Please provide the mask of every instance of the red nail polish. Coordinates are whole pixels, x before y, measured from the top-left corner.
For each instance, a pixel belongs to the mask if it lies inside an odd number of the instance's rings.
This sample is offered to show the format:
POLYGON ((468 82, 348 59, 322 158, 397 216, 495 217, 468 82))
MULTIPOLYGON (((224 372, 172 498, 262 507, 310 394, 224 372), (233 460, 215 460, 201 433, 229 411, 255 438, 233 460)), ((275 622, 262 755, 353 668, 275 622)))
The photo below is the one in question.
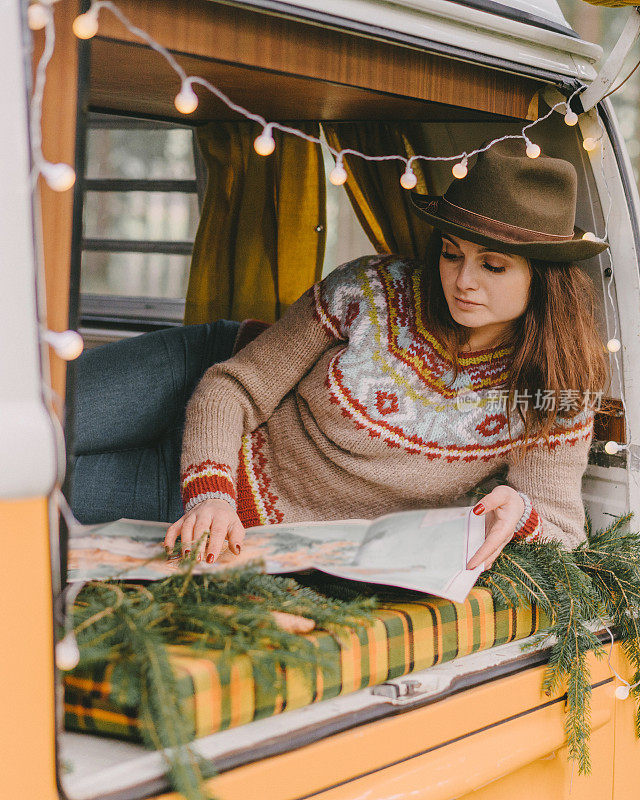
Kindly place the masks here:
POLYGON ((184 556, 185 558, 189 556, 191 554, 191 550, 190 549, 186 549, 184 552, 184 556))
POLYGON ((237 556, 241 551, 241 546, 238 544, 236 544, 234 549, 237 556))
POLYGON ((206 559, 207 563, 211 563, 213 562, 215 557, 214 554, 210 553, 206 556, 206 559))
POLYGON ((473 509, 473 513, 477 515, 482 515, 480 514, 484 513, 485 509, 484 505, 482 503, 478 503, 473 509))

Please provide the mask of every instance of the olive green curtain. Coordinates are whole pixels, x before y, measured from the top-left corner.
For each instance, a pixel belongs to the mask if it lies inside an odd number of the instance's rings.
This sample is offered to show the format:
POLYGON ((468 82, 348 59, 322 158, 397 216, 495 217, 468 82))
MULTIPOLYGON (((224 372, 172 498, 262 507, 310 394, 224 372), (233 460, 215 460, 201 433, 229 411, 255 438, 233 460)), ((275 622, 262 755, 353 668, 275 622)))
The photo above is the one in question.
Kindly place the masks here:
MULTIPOLYGON (((326 238, 326 189, 323 157, 320 146, 293 135, 273 130, 276 149, 269 157, 260 156, 254 151, 253 142, 262 129, 256 122, 242 120, 213 122, 198 128, 197 139, 208 173, 207 186, 193 252, 185 310, 185 324, 192 324, 221 319, 255 318, 273 322, 311 285, 321 277, 326 238)), ((317 122, 296 122, 294 127, 314 136, 320 135, 317 122)))
MULTIPOLYGON (((406 165, 398 160, 382 161, 370 161, 346 155, 343 163, 348 176, 345 188, 354 210, 368 238, 379 253, 397 253, 407 257, 423 259, 427 241, 432 227, 412 210, 408 191, 399 184, 406 165)), ((323 122, 322 126, 328 143, 337 150, 352 149, 371 155, 385 155, 400 154, 406 157, 430 152, 424 124, 419 122, 367 122, 352 123, 342 122, 333 123, 323 122)), ((418 181, 415 190, 424 193, 433 193, 432 162, 414 161, 412 167, 418 181)))

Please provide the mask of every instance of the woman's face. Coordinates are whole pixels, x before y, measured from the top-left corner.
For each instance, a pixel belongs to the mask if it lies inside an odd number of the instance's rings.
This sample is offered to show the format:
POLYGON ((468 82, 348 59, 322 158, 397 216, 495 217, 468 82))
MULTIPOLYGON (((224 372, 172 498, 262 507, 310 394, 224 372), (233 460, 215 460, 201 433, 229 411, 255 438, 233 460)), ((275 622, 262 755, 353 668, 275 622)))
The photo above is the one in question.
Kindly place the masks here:
POLYGON ((439 264, 442 287, 452 317, 459 324, 470 329, 469 344, 474 350, 489 347, 510 327, 512 322, 523 314, 527 305, 531 280, 531 269, 529 261, 524 257, 496 252, 484 247, 449 234, 442 234, 442 247, 439 264))

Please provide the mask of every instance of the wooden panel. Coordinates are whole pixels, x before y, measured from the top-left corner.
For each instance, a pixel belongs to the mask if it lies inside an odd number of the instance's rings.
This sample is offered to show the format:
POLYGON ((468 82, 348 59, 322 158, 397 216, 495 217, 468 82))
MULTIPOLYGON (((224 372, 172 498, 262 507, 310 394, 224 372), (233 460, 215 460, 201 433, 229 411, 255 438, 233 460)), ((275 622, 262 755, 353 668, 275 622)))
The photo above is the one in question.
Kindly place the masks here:
MULTIPOLYGON (((468 110, 440 103, 430 102, 324 81, 187 56, 178 56, 178 60, 188 74, 195 74, 208 80, 236 102, 268 119, 279 120, 397 120, 452 121, 465 119, 469 121, 496 120, 496 116, 484 111, 468 110)), ((197 110, 187 118, 175 109, 173 99, 180 87, 176 74, 154 51, 134 44, 96 38, 92 43, 90 90, 90 105, 93 110, 112 111, 185 121, 200 121, 218 119, 230 120, 244 118, 240 114, 231 110, 213 94, 201 87, 194 87, 201 100, 197 110), (119 68, 113 71, 114 62, 119 68)))
MULTIPOLYGON (((78 59, 77 61, 77 41, 71 30, 72 21, 78 12, 78 2, 71 1, 54 5, 56 39, 54 53, 47 69, 42 118, 44 158, 53 162, 64 162, 73 165, 75 161, 75 138, 78 59)), ((50 329, 58 331, 68 329, 69 276, 70 270, 73 191, 52 192, 41 177, 39 182, 46 289, 46 324, 50 329)), ((65 390, 66 364, 50 349, 51 383, 54 390, 62 399, 65 390)), ((44 36, 42 30, 34 33, 34 67, 42 51, 44 36)))
MULTIPOLYGON (((432 102, 441 103, 517 118, 526 118, 530 100, 539 86, 534 80, 422 52, 412 48, 286 19, 262 12, 236 8, 204 0, 173 2, 166 0, 124 0, 118 4, 129 19, 174 53, 297 76, 432 102)), ((146 49, 136 56, 124 55, 124 51, 115 49, 111 57, 108 50, 100 55, 101 68, 93 73, 92 104, 100 105, 98 98, 122 96, 128 111, 131 103, 131 70, 127 58, 134 57, 138 64, 148 58, 151 66, 145 67, 145 77, 158 71, 159 81, 167 82, 167 75, 159 55, 146 49)), ((104 46, 107 39, 140 42, 107 9, 100 12, 100 36, 104 46)), ((155 108, 165 94, 154 83, 153 77, 142 80, 134 77, 139 110, 148 102, 155 108)), ((334 93, 329 95, 325 112, 333 118, 343 111, 330 105, 334 93)), ((176 78, 165 87, 171 100, 180 88, 176 78)), ((201 74, 204 67, 189 60, 187 68, 201 74)), ((291 117, 300 119, 300 110, 297 106, 291 117)), ((259 93, 259 81, 250 91, 259 93)), ((165 112, 176 113, 165 105, 165 112)))
POLYGON ((624 409, 621 400, 608 397, 603 397, 600 410, 596 412, 594 423, 594 439, 604 441, 626 442, 625 418, 624 409))

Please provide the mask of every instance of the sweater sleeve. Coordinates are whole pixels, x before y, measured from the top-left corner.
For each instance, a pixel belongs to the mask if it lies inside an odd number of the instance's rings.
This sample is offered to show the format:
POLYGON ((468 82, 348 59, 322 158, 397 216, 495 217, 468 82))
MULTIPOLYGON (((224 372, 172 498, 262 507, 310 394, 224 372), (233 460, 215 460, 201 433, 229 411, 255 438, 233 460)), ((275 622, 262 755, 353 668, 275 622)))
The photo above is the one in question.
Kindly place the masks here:
POLYGON ((213 365, 205 372, 187 406, 181 458, 181 483, 183 504, 186 512, 203 500, 221 498, 236 508, 236 476, 242 437, 267 421, 282 400, 315 364, 322 354, 339 340, 348 340, 349 321, 357 285, 356 272, 366 257, 337 267, 322 281, 316 283, 288 308, 281 318, 227 360, 213 365))
POLYGON ((520 493, 525 503, 525 510, 515 530, 514 538, 527 541, 548 539, 560 541, 566 549, 573 549, 585 539, 585 515, 581 490, 581 481, 587 466, 589 449, 593 433, 593 411, 583 411, 571 420, 557 419, 550 437, 550 444, 541 443, 528 450, 519 461, 514 454, 509 465, 507 483, 520 493))

